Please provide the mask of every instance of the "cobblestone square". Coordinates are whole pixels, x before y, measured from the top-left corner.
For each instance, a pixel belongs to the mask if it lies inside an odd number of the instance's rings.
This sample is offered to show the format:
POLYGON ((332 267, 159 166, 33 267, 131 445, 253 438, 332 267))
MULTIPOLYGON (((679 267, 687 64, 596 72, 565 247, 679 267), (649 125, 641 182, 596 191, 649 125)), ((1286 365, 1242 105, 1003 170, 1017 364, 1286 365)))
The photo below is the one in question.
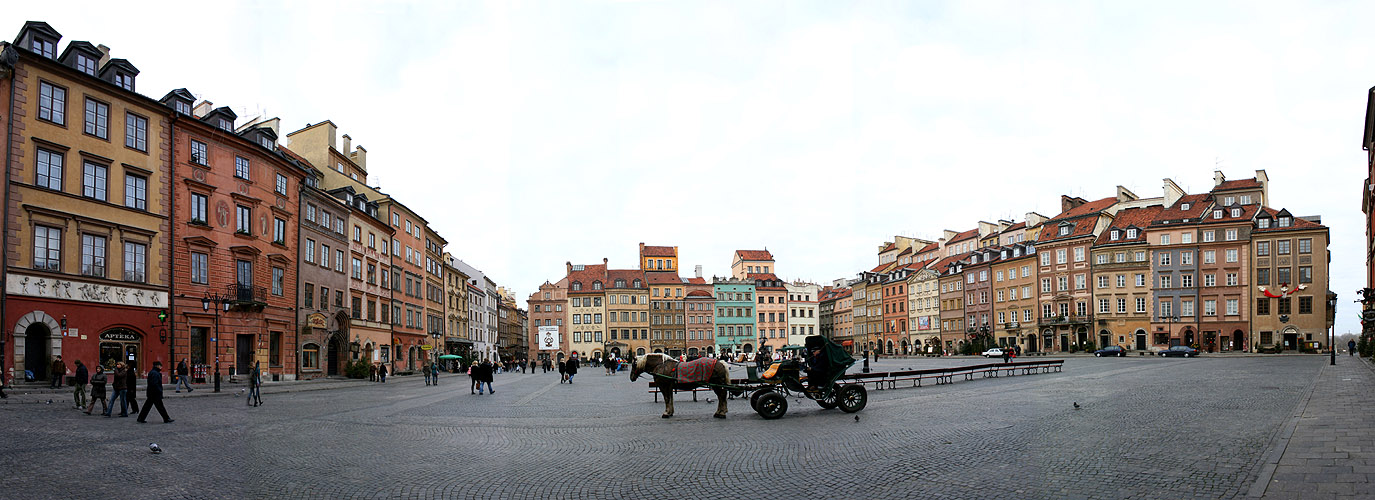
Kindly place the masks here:
MULTIPOLYGON (((1328 358, 1315 356, 1207 357, 1196 359, 1068 357, 1062 373, 958 381, 948 385, 869 392, 869 406, 855 416, 792 398, 783 419, 763 421, 743 399, 732 400, 727 420, 712 419, 715 404, 680 395, 676 416, 665 421, 645 384, 589 366, 570 385, 558 383, 558 373, 498 374, 493 395, 464 394, 467 376, 444 375, 439 386, 425 386, 420 376, 390 378, 387 383, 329 382, 334 388, 288 392, 269 385, 262 408, 246 407, 236 384, 216 396, 204 386, 191 395, 168 393, 167 406, 175 423, 89 416, 71 408, 70 393, 15 395, 0 405, 0 422, 8 431, 0 461, 9 498, 105 498, 113 485, 138 498, 894 498, 1238 498, 1251 492, 1281 432, 1314 386, 1328 358), (155 456, 147 447, 155 441, 166 451, 155 456)), ((1330 484, 1330 492, 1370 493, 1346 458, 1303 449, 1314 453, 1305 467, 1271 468, 1276 480, 1305 478, 1330 484)), ((884 359, 872 367, 881 371, 984 363, 982 359, 884 359)), ((1271 497, 1301 489, 1272 487, 1271 497)), ((1371 371, 1360 365, 1357 375, 1369 382, 1371 371)))

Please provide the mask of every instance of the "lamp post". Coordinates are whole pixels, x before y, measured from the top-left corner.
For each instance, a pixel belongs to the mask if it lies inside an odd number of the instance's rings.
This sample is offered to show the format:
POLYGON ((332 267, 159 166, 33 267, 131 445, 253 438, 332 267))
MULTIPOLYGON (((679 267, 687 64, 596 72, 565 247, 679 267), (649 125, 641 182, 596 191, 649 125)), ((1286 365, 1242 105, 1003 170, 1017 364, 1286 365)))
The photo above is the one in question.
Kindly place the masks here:
POLYGON ((1180 317, 1176 315, 1172 315, 1168 316, 1158 316, 1157 319, 1161 321, 1165 321, 1170 325, 1167 328, 1167 332, 1169 335, 1168 340, 1169 337, 1173 337, 1173 324, 1180 321, 1180 317))
POLYGON ((214 311, 215 318, 214 321, 214 336, 213 340, 215 344, 215 370, 213 382, 214 386, 213 392, 220 392, 221 388, 221 381, 219 361, 220 361, 220 344, 219 340, 221 332, 219 332, 218 325, 219 312, 221 307, 227 313, 231 306, 231 302, 228 298, 207 292, 202 299, 202 305, 203 311, 210 311, 212 303, 216 304, 214 311))

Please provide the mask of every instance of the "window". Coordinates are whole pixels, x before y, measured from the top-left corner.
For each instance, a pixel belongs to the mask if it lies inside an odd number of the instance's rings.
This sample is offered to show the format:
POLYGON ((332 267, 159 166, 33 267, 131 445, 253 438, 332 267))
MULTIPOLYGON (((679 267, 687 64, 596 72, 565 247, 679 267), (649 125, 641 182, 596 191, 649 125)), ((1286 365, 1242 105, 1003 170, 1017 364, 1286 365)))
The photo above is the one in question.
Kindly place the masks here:
POLYGON ((1185 232, 1181 234, 1181 244, 1189 244, 1193 242, 1192 238, 1193 234, 1192 232, 1185 232))
POLYGON ((1269 268, 1261 268, 1256 270, 1255 277, 1255 283, 1258 285, 1269 285, 1269 268))
POLYGON ((1181 266, 1188 266, 1193 264, 1193 252, 1181 252, 1180 255, 1181 266))
POLYGON ((1312 253, 1312 240, 1307 238, 1298 240, 1299 246, 1298 254, 1307 254, 1312 253))
POLYGON ((126 146, 141 151, 147 151, 147 119, 143 117, 130 113, 126 113, 126 146))
MULTIPOLYGON (((356 224, 353 228, 353 241, 361 243, 361 227, 356 224)), ((411 254, 409 247, 407 249, 407 260, 410 260, 411 254)))
POLYGON ((124 273, 123 278, 126 281, 139 282, 145 282, 146 270, 147 246, 143 244, 130 242, 125 242, 124 249, 124 273))
POLYGON ((1282 216, 1277 219, 1277 227, 1290 227, 1291 223, 1291 218, 1287 216, 1282 216))
POLYGON ((1160 316, 1172 316, 1173 302, 1168 300, 1159 303, 1160 316))
POLYGON ((60 255, 61 245, 61 229, 44 226, 34 226, 34 256, 33 265, 34 269, 50 271, 61 271, 60 255))
POLYGON ((103 201, 107 200, 107 183, 108 167, 88 161, 84 163, 83 186, 83 195, 85 196, 103 201))
MULTIPOLYGON (((1233 228, 1231 229, 1227 229, 1225 235, 1225 241, 1236 241, 1238 238, 1238 233, 1237 229, 1233 228)), ((1239 212, 1239 209, 1234 209, 1234 212, 1239 212)))
POLYGON ((208 159, 207 146, 206 144, 195 140, 191 140, 190 162, 201 165, 208 165, 208 159))
POLYGON ((1164 266, 1171 266, 1171 254, 1167 253, 1161 253, 1159 257, 1159 265, 1164 266))
POLYGON ((1067 261, 1067 254, 1066 249, 1056 249, 1056 264, 1065 264, 1067 261))
POLYGON ((1215 231, 1212 230, 1202 231, 1202 242, 1211 242, 1215 241, 1215 231))
POLYGON ((203 224, 207 224, 208 199, 206 195, 192 192, 190 196, 190 217, 192 223, 203 224))
POLYGON ((1082 274, 1074 275, 1075 289, 1080 290, 1086 289, 1086 276, 1082 274))
POLYGON ((203 284, 208 284, 208 254, 197 252, 191 252, 191 275, 190 279, 192 283, 203 284))
POLYGON ((56 52, 55 51, 56 43, 51 40, 34 37, 31 40, 30 50, 51 59, 56 58, 56 52))
POLYGON ((1278 298, 1278 314, 1291 314, 1291 301, 1289 297, 1278 298))
POLYGON ((1042 253, 1040 256, 1040 265, 1046 266, 1050 265, 1050 255, 1047 253, 1042 253))
POLYGON ((41 187, 61 191, 62 189, 64 156, 60 153, 40 148, 37 151, 35 184, 41 187))
POLYGON ((1134 228, 1128 228, 1126 234, 1127 239, 1135 239, 1137 236, 1137 232, 1138 230, 1134 228))
POLYGON ((1223 210, 1218 209, 1213 211, 1213 218, 1216 219, 1221 219, 1223 215, 1223 210))
POLYGON ((1116 275, 1116 287, 1121 288, 1126 286, 1126 275, 1116 275))
POLYGON ((1060 276, 1057 280, 1057 286, 1058 284, 1057 290, 1062 291, 1068 290, 1068 278, 1064 276, 1060 276))
POLYGON ((1234 263, 1238 261, 1238 249, 1227 249, 1225 252, 1225 261, 1229 263, 1234 263))
POLYGON ((284 293, 284 269, 279 267, 272 267, 272 295, 282 296, 284 293))
POLYGON ((311 343, 304 345, 302 350, 301 367, 306 370, 320 370, 319 349, 319 345, 311 343))
POLYGON ((39 118, 60 125, 65 125, 65 101, 66 89, 52 85, 46 82, 40 82, 39 118))
POLYGON ((1167 245, 1171 244, 1171 235, 1169 234, 1162 234, 1160 237, 1160 244, 1163 245, 1167 245))
POLYGON ((1189 288, 1193 287, 1193 274, 1181 274, 1181 286, 1184 288, 1189 288))
POLYGON ((1109 299, 1103 298, 1099 300, 1099 305, 1098 312, 1101 314, 1108 314, 1111 312, 1109 299))
POLYGON ((1290 240, 1285 239, 1281 240, 1277 240, 1277 255, 1290 255, 1290 248, 1291 244, 1290 240))
POLYGON ((1098 284, 1098 288, 1107 288, 1109 283, 1109 277, 1106 275, 1100 275, 1097 280, 1098 284))
POLYGON ((287 177, 279 173, 276 176, 276 192, 283 195, 287 195, 288 183, 287 177))
POLYGON ((1069 235, 1071 230, 1073 226, 1071 225, 1063 225, 1059 227, 1059 236, 1064 236, 1069 235))
POLYGON ((1238 299, 1226 299, 1225 304, 1225 314, 1230 316, 1234 316, 1239 314, 1238 310, 1239 304, 1238 299))
POLYGON ((107 104, 88 98, 85 101, 85 123, 84 130, 86 134, 95 136, 102 139, 108 139, 108 130, 109 108, 107 104))
POLYGON ((236 155, 235 160, 235 177, 247 180, 250 180, 250 164, 248 159, 236 155))
POLYGON ((1127 312, 1127 303, 1125 298, 1116 298, 1117 308, 1117 313, 1121 314, 1127 312))
POLYGON ((1269 297, 1258 297, 1256 304, 1256 315, 1266 316, 1270 314, 1270 301, 1269 297))
POLYGON ((236 232, 246 234, 251 234, 251 210, 247 207, 240 205, 236 205, 236 232))
POLYGON ((1146 313, 1146 299, 1143 297, 1137 297, 1136 300, 1136 313, 1146 313))
POLYGON ((1160 288, 1165 289, 1171 288, 1172 276, 1168 275, 1161 275, 1160 278, 1160 288))
POLYGON ((1313 297, 1309 296, 1300 296, 1299 299, 1299 314, 1313 314, 1313 297))
POLYGON ((1180 302, 1181 308, 1181 316, 1194 316, 1194 302, 1190 300, 1185 300, 1180 302))
POLYGON ((285 244, 286 242, 285 236, 286 228, 286 222, 279 218, 274 218, 274 237, 273 242, 281 244, 285 244))
POLYGON ((1205 274, 1203 277, 1203 286, 1208 287, 1212 287, 1216 285, 1215 280, 1215 274, 1205 274))
POLYGON ((1110 240, 1113 241, 1120 239, 1121 232, 1117 229, 1113 229, 1110 234, 1110 240))
POLYGON ((1107 264, 1109 256, 1105 254, 1098 254, 1096 260, 1096 264, 1107 264))
POLYGON ((1147 260, 1146 255, 1146 251, 1142 250, 1134 252, 1134 262, 1144 262, 1147 260))
POLYGON ((1204 250, 1202 256, 1203 254, 1203 264, 1212 264, 1216 262, 1215 255, 1216 251, 1210 250, 1204 250))
POLYGON ((1269 241, 1258 241, 1255 245, 1257 256, 1268 256, 1270 247, 1269 241))
POLYGON ((131 174, 126 174, 125 197, 125 206, 141 210, 146 210, 147 206, 147 178, 131 174))
POLYGON ((329 268, 330 266, 330 249, 329 245, 321 245, 320 261, 319 262, 322 267, 329 268))
POLYGON ((1227 286, 1236 286, 1238 283, 1238 277, 1237 273, 1227 273, 1225 282, 1227 286))
POLYGON ((1276 269, 1277 271, 1277 281, 1282 284, 1292 283, 1291 278, 1292 268, 1288 267, 1280 267, 1276 269))
POLYGON ((1263 229, 1269 228, 1270 224, 1270 218, 1257 218, 1257 227, 1263 229))
POLYGON ((81 274, 88 276, 105 277, 106 251, 106 239, 101 236, 86 234, 82 234, 82 269, 81 274))
POLYGON ((1085 249, 1082 247, 1074 247, 1074 262, 1081 262, 1085 261, 1085 249))
POLYGON ((1300 266, 1299 269, 1299 283, 1313 283, 1312 272, 1312 267, 1308 266, 1300 266))

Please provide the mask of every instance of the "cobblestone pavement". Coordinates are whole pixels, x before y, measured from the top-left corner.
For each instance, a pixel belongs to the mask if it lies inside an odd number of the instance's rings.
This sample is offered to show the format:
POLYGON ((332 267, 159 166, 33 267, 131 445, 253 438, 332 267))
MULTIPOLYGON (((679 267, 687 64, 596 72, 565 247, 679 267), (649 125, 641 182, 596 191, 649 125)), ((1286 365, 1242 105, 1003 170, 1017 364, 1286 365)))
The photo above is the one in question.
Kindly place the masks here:
MULTIPOLYGON (((87 416, 71 408, 69 394, 51 404, 0 404, 2 498, 98 498, 116 482, 131 496, 143 498, 691 498, 1230 498, 1291 492, 1286 484, 1327 481, 1288 464, 1310 453, 1329 453, 1300 443, 1347 439, 1329 428, 1326 406, 1344 406, 1351 415, 1365 412, 1362 429, 1369 429, 1372 372, 1344 358, 1335 371, 1326 368, 1326 357, 1296 356, 1171 358, 1068 358, 1063 373, 959 381, 949 385, 869 392, 869 406, 855 416, 792 398, 782 420, 763 421, 742 398, 730 401, 729 419, 712 419, 715 403, 679 395, 676 417, 662 420, 643 379, 631 384, 625 372, 613 377, 596 368, 585 368, 571 385, 558 383, 558 374, 497 374, 494 395, 463 394, 467 376, 445 375, 438 387, 425 386, 419 376, 392 378, 385 384, 346 382, 333 389, 264 394, 264 407, 248 408, 235 391, 203 397, 171 394, 166 403, 175 423, 87 416), (1316 382, 1335 374, 1360 398, 1309 394, 1316 382), (166 451, 154 456, 147 447, 155 441, 166 451), (1295 412, 1305 415, 1295 431, 1295 412)), ((885 359, 872 366, 877 371, 984 363, 978 358, 885 359)), ((1333 449, 1330 453, 1375 453, 1368 434, 1364 443, 1333 449)))

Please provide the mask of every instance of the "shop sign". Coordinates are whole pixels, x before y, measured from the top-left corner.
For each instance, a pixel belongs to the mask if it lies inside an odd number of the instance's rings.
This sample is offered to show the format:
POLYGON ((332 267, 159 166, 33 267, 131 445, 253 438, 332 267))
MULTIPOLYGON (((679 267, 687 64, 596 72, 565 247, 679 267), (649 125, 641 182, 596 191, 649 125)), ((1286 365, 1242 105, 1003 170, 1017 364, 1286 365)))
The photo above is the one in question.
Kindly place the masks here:
POLYGON ((110 331, 99 334, 100 340, 105 341, 135 342, 140 340, 138 334, 127 331, 110 331))
POLYGON ((307 316, 307 321, 309 327, 316 328, 327 328, 327 317, 322 313, 315 313, 307 316))

